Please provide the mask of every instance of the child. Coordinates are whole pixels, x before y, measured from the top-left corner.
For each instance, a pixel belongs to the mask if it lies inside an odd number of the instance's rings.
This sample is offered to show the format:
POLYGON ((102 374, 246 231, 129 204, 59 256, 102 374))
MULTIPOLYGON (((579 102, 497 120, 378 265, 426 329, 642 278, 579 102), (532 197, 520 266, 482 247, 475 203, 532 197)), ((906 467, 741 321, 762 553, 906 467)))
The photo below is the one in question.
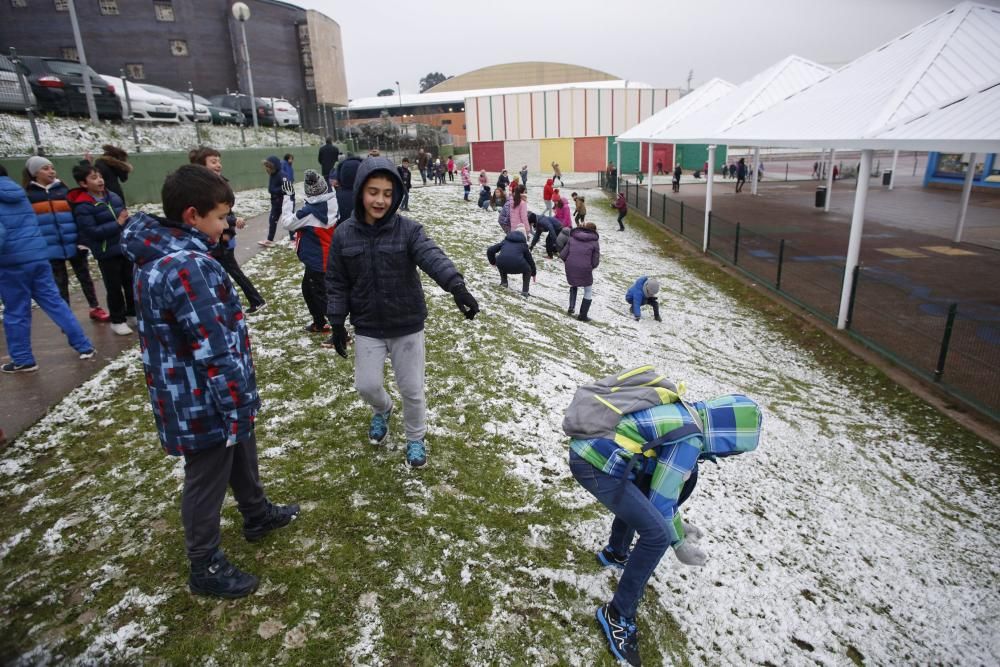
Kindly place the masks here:
POLYGON ((553 171, 553 175, 552 179, 554 184, 555 180, 558 180, 560 183, 560 187, 564 187, 564 183, 562 178, 560 166, 557 162, 553 161, 551 164, 553 171))
POLYGON ((762 418, 759 406, 744 395, 732 394, 690 404, 683 401, 684 388, 666 380, 649 365, 610 376, 579 388, 566 413, 562 427, 570 439, 569 467, 574 479, 615 515, 608 543, 597 555, 598 563, 623 571, 611 601, 597 608, 596 616, 615 657, 632 665, 640 665, 636 611, 646 585, 668 547, 673 547, 675 556, 685 565, 703 566, 708 557, 692 543, 702 532, 681 520, 679 509, 697 485, 698 460, 737 455, 757 448, 762 418), (635 533, 640 537, 632 548, 635 533))
POLYGON ((673 171, 672 178, 672 192, 677 193, 679 192, 680 185, 682 173, 682 169, 680 164, 676 164, 673 171))
POLYGON ((650 278, 646 276, 642 276, 630 287, 626 294, 626 300, 631 306, 631 312, 637 322, 641 319, 641 306, 648 305, 652 306, 655 321, 660 322, 662 321, 660 316, 657 295, 660 287, 658 281, 654 278, 650 278))
POLYGON ((464 192, 464 201, 470 201, 469 196, 471 188, 471 181, 469 171, 467 165, 463 164, 461 168, 460 176, 464 192))
POLYGON ((546 233, 545 247, 548 258, 551 259, 557 254, 557 241, 561 227, 560 223, 554 218, 529 212, 528 214, 529 222, 535 231, 529 249, 532 250, 538 242, 543 232, 546 233))
POLYGON ((299 211, 294 212, 293 186, 289 183, 285 184, 287 195, 283 204, 281 222, 283 228, 293 234, 296 240, 296 253, 305 268, 301 285, 303 297, 313 321, 304 328, 307 333, 323 333, 331 330, 325 320, 326 309, 325 276, 329 249, 337 219, 336 194, 329 191, 326 180, 314 170, 308 169, 304 172, 305 204, 299 211))
POLYGON ((509 187, 510 181, 507 170, 503 169, 498 177, 496 185, 496 189, 504 191, 509 187))
POLYGON ((516 231, 520 230, 526 239, 530 236, 531 232, 529 222, 526 198, 523 187, 519 183, 515 184, 512 183, 508 224, 510 231, 516 231))
POLYGON ((575 203, 574 220, 576 226, 582 225, 585 219, 586 211, 585 199, 583 196, 579 196, 574 192, 571 196, 575 203))
POLYGON ((400 210, 405 211, 409 211, 408 205, 410 192, 412 184, 412 175, 410 169, 409 158, 403 157, 401 166, 397 169, 403 184, 403 198, 401 203, 400 210))
POLYGON ((262 162, 264 168, 269 177, 268 184, 268 192, 270 196, 270 208, 268 222, 269 227, 267 239, 258 241, 259 245, 266 247, 273 247, 273 242, 281 212, 284 196, 282 169, 280 161, 277 157, 272 155, 262 162))
POLYGON ((480 186, 488 186, 488 179, 487 174, 485 170, 481 170, 478 178, 480 186))
POLYGON ((382 385, 385 360, 389 357, 403 401, 407 461, 413 468, 426 464, 425 432, 424 327, 427 311, 417 267, 421 268, 444 290, 451 293, 460 311, 471 321, 479 311, 478 303, 466 288, 463 277, 444 253, 424 232, 420 223, 396 214, 402 197, 400 179, 391 162, 384 158, 367 158, 358 170, 354 215, 338 228, 332 242, 327 274, 327 316, 333 328, 332 340, 338 354, 346 358, 347 332, 344 323, 349 315, 355 328, 355 385, 360 396, 372 407, 373 413, 368 435, 374 445, 385 440, 392 411, 392 401, 382 385))
POLYGON ((132 287, 132 264, 123 256, 120 241, 122 227, 130 216, 118 194, 105 190, 105 182, 97 168, 86 162, 73 167, 73 177, 79 187, 67 192, 67 199, 73 207, 73 214, 82 238, 96 258, 104 282, 110 313, 112 331, 117 335, 129 335, 134 332, 127 323, 127 318, 134 318, 136 313, 132 287))
POLYGON ((593 270, 599 265, 600 255, 599 236, 593 223, 586 223, 581 227, 577 227, 571 230, 568 242, 559 253, 565 264, 566 281, 570 284, 568 315, 574 315, 578 288, 583 288, 584 292, 579 315, 577 319, 584 322, 590 321, 588 315, 592 300, 593 270))
POLYGON ((536 267, 525 237, 520 231, 511 231, 502 242, 496 244, 487 248, 487 257, 490 264, 498 268, 501 280, 500 287, 508 287, 508 274, 522 274, 522 296, 528 297, 531 279, 536 275, 536 267))
POLYGON ((619 211, 617 220, 619 227, 619 231, 624 231, 624 227, 623 220, 627 213, 627 202, 624 193, 619 192, 615 201, 611 206, 619 211))
POLYGON ((570 215, 569 207, 566 198, 561 196, 559 189, 555 188, 552 192, 552 201, 554 208, 554 217, 559 220, 563 227, 570 228, 573 226, 570 215))
POLYGON ((553 185, 553 179, 546 179, 545 185, 543 187, 543 200, 545 208, 543 214, 547 216, 552 215, 553 203, 552 201, 554 188, 553 185))
POLYGON ((528 168, 526 164, 522 166, 522 167, 519 173, 521 184, 526 188, 528 184, 527 182, 528 178, 528 168))
POLYGON ((485 210, 490 210, 491 191, 489 186, 484 184, 480 192, 477 206, 485 210))
MULTIPOLYGON (((510 220, 513 197, 513 194, 510 198, 506 198, 504 203, 500 209, 498 216, 498 223, 504 235, 508 234, 511 230, 511 218, 510 220)), ((498 187, 494 192, 500 190, 498 187)))
MULTIPOLYGON (((295 179, 293 166, 294 156, 286 153, 283 157, 281 164, 281 169, 283 184, 287 183, 294 184, 295 179)), ((293 207, 295 206, 295 200, 294 189, 292 189, 292 194, 290 195, 293 207)), ((294 243, 294 234, 289 233, 289 238, 290 242, 294 243)), ((283 190, 287 191, 284 187, 283 190)))
POLYGON ((123 232, 124 253, 135 265, 135 294, 144 369, 154 418, 165 453, 185 458, 181 513, 190 568, 189 587, 192 593, 225 598, 240 598, 255 592, 260 580, 229 563, 220 547, 220 518, 227 485, 231 487, 243 520, 243 536, 252 543, 292 521, 299 514, 299 505, 278 506, 269 502, 259 479, 254 421, 260 405, 247 326, 240 303, 224 269, 206 253, 225 231, 234 196, 227 182, 206 167, 186 164, 167 176, 162 189, 163 219, 138 212, 123 232))
POLYGON ((94 346, 84 333, 72 311, 60 295, 49 262, 49 248, 40 230, 38 220, 24 191, 7 174, 6 170, 0 165, 0 302, 4 303, 3 328, 11 361, 0 366, 0 372, 9 374, 34 372, 39 370, 31 348, 31 331, 32 299, 59 326, 81 359, 91 359, 95 353, 94 346))
POLYGON ((447 169, 449 182, 454 182, 455 164, 453 157, 449 155, 447 162, 447 169))
POLYGON ((506 196, 502 188, 494 188, 490 201, 490 206, 492 210, 502 209, 506 202, 506 196))
MULTIPOLYGON (((234 282, 241 288, 249 304, 246 314, 254 314, 266 307, 266 302, 250 280, 243 272, 235 255, 237 229, 244 229, 246 224, 244 219, 236 216, 231 210, 227 218, 227 228, 223 233, 218 244, 211 249, 211 254, 223 267, 234 282)), ((226 180, 222 173, 221 153, 212 147, 202 147, 189 151, 189 163, 194 164, 199 164, 206 167, 226 180)))

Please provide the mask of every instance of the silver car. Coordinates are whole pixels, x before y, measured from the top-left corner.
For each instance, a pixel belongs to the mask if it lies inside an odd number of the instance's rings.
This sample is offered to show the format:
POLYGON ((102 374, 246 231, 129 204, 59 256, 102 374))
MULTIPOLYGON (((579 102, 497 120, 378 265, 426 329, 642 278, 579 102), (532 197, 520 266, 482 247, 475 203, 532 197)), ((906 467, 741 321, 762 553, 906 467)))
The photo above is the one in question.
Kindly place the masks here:
POLYGON ((195 100, 195 113, 192 115, 191 97, 187 94, 157 85, 142 83, 136 85, 138 85, 150 92, 168 97, 174 99, 177 106, 183 119, 190 121, 195 120, 198 122, 212 122, 212 116, 207 106, 195 100))
POLYGON ((11 111, 24 112, 27 106, 36 106, 36 99, 29 85, 25 81, 25 87, 28 96, 26 100, 18 78, 14 63, 6 56, 0 54, 0 111, 11 111))

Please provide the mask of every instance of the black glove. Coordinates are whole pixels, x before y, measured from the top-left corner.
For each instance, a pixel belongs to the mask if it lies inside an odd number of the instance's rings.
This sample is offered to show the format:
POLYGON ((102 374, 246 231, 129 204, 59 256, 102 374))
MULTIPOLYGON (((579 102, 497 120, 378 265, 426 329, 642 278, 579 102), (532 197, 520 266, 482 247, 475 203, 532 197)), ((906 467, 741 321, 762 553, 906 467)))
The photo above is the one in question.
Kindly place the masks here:
POLYGON ((337 353, 342 357, 347 358, 348 333, 343 323, 332 325, 332 333, 331 338, 337 353))
POLYGON ((467 320, 472 320, 479 311, 479 307, 476 300, 468 291, 463 283, 459 283, 452 291, 455 302, 459 309, 465 316, 467 320))

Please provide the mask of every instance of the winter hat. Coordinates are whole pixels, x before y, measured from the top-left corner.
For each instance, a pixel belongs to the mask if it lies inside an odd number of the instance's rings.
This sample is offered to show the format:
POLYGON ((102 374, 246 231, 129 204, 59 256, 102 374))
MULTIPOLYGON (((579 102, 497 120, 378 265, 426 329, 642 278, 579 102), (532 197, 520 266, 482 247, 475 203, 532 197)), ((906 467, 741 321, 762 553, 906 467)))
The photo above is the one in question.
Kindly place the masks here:
POLYGON ((25 166, 30 176, 34 177, 40 169, 52 165, 51 161, 44 157, 38 156, 31 156, 26 162, 25 166))
POLYGON ((650 298, 655 296, 658 292, 660 288, 659 282, 654 278, 649 278, 643 286, 643 294, 646 298, 650 298))
POLYGON ((328 185, 325 179, 318 173, 315 170, 309 169, 304 170, 304 190, 306 197, 312 197, 322 195, 328 191, 328 185))

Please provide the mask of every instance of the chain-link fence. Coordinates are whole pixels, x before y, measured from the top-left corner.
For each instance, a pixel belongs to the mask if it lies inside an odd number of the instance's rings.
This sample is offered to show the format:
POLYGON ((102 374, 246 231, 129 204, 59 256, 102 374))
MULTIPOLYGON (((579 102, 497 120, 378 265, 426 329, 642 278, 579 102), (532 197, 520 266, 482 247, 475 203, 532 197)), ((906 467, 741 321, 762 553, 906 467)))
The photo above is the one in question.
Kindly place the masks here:
MULTIPOLYGON (((1000 328, 996 324, 996 307, 975 303, 927 300, 893 275, 875 267, 858 268, 851 298, 848 330, 854 337, 920 377, 931 381, 992 417, 1000 420, 1000 328)), ((820 256, 785 239, 753 231, 713 213, 709 217, 708 252, 834 326, 838 318, 845 267, 843 260, 820 256)), ((648 218, 701 248, 704 242, 705 212, 654 190, 650 201, 648 218)), ((619 178, 618 187, 635 213, 645 216, 647 209, 647 187, 619 178)), ((601 187, 612 192, 615 185, 603 171, 598 176, 601 187)))

